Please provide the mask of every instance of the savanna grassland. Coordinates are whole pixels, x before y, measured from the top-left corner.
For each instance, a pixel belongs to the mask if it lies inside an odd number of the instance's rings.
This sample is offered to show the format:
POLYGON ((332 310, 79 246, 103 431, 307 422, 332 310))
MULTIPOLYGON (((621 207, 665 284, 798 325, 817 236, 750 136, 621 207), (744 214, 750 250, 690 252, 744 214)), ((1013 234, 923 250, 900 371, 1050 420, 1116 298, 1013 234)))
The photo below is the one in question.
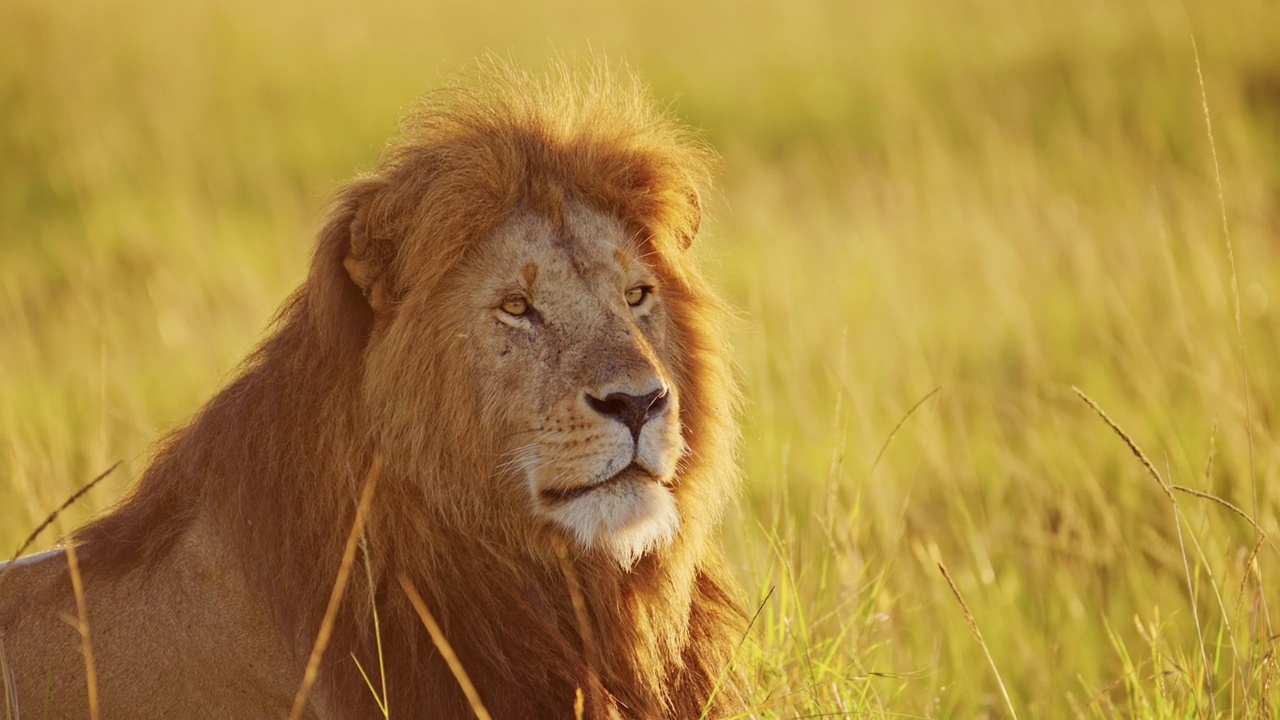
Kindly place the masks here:
POLYGON ((744 386, 744 491, 723 532, 749 604, 761 610, 739 660, 757 682, 760 714, 771 717, 1275 717, 1280 711, 1280 443, 1280 3, 1206 0, 1131 2, 652 2, 627 6, 572 0, 519 4, 392 0, 262 3, 243 0, 5 0, 0 18, 0 548, 13 548, 74 490, 119 459, 124 465, 61 516, 36 544, 42 548, 120 496, 145 465, 149 447, 227 380, 303 273, 329 192, 375 159, 406 107, 492 50, 538 72, 556 55, 624 58, 723 154, 720 189, 698 251, 741 315, 734 339, 744 386), (1150 461, 1149 469, 1074 388, 1093 400, 1150 461))

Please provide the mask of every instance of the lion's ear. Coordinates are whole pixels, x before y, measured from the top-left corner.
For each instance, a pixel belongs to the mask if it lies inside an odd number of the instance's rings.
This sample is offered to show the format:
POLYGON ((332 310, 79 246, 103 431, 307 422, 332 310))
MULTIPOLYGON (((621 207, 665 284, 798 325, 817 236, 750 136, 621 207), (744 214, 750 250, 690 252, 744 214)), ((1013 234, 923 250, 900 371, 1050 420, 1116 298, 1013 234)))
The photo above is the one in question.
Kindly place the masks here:
POLYGON ((319 236, 307 284, 307 299, 312 320, 320 334, 331 344, 345 348, 362 348, 372 326, 375 315, 388 309, 381 268, 374 260, 380 256, 369 221, 370 208, 386 184, 380 178, 367 178, 352 183, 339 194, 336 204, 319 236))
POLYGON ((358 209, 348 228, 350 241, 348 252, 342 263, 351 281, 359 287, 365 299, 375 315, 386 313, 390 306, 390 299, 387 287, 387 279, 384 272, 387 261, 385 244, 371 240, 372 230, 370 226, 368 205, 366 204, 358 209))
POLYGON ((690 187, 686 191, 687 204, 680 233, 682 247, 686 250, 691 246, 699 231, 703 213, 700 195, 696 188, 690 187))

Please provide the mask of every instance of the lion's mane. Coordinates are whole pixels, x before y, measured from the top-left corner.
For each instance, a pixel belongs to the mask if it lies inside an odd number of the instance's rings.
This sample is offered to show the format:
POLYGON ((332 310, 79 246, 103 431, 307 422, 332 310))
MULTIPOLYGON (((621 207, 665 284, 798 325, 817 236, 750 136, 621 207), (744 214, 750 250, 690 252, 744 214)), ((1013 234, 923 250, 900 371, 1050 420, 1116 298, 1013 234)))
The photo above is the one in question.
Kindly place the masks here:
POLYGON ((88 572, 111 574, 154 563, 198 520, 214 528, 229 562, 236 564, 287 640, 304 658, 322 618, 363 477, 384 446, 412 447, 413 454, 388 455, 369 517, 366 560, 371 582, 358 570, 341 609, 316 695, 317 705, 345 717, 371 716, 377 708, 350 655, 380 683, 371 609, 378 609, 390 712, 401 717, 468 717, 468 704, 395 580, 403 574, 420 590, 494 717, 571 717, 578 688, 586 695, 586 717, 697 718, 714 693, 713 715, 741 708, 741 691, 725 668, 746 624, 711 534, 735 482, 735 388, 723 331, 726 312, 685 252, 697 232, 709 176, 709 151, 649 101, 639 83, 606 70, 558 71, 539 81, 495 62, 480 71, 479 82, 430 94, 410 115, 375 171, 345 186, 320 234, 307 280, 280 311, 273 330, 232 381, 186 425, 168 436, 129 498, 75 535, 88 572), (678 474, 677 500, 683 529, 675 541, 630 568, 569 553, 590 621, 585 643, 564 574, 545 548, 523 549, 503 538, 474 474, 492 471, 493 440, 468 411, 457 364, 442 337, 386 337, 387 319, 408 296, 435 291, 470 246, 518 211, 533 210, 556 220, 568 195, 620 220, 645 243, 672 305, 673 373, 682 395, 681 421, 688 448, 678 474), (421 349, 418 367, 392 367, 379 356, 382 343, 411 343, 421 349), (383 397, 395 373, 411 373, 431 390, 398 400, 383 397))

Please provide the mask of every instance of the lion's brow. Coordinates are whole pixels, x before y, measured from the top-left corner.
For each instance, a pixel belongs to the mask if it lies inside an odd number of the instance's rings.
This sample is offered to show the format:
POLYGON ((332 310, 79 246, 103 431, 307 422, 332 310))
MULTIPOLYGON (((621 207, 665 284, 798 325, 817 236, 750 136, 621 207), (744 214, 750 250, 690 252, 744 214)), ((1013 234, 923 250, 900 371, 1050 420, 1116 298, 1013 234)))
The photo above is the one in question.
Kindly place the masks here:
POLYGON ((624 273, 630 273, 632 262, 631 254, 621 249, 615 248, 613 254, 614 259, 621 267, 624 273))
POLYGON ((536 282, 539 270, 537 263, 533 261, 530 261, 525 264, 521 271, 522 276, 527 286, 532 287, 536 282))

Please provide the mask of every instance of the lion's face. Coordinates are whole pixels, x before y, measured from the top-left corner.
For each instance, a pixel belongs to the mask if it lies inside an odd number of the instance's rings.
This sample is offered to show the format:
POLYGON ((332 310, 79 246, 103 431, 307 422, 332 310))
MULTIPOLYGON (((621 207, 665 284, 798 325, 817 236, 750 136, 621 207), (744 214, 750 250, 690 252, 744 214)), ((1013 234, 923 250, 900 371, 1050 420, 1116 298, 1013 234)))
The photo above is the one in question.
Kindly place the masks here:
POLYGON ((673 489, 676 469, 684 447, 679 417, 680 395, 669 371, 668 316, 663 290, 639 243, 628 236, 621 224, 595 211, 570 205, 562 229, 536 214, 516 215, 473 250, 456 271, 453 286, 465 294, 457 305, 470 315, 468 338, 475 387, 483 394, 482 413, 493 424, 499 481, 522 484, 534 517, 557 524, 585 548, 604 550, 626 566, 648 551, 669 541, 680 529, 673 489))

